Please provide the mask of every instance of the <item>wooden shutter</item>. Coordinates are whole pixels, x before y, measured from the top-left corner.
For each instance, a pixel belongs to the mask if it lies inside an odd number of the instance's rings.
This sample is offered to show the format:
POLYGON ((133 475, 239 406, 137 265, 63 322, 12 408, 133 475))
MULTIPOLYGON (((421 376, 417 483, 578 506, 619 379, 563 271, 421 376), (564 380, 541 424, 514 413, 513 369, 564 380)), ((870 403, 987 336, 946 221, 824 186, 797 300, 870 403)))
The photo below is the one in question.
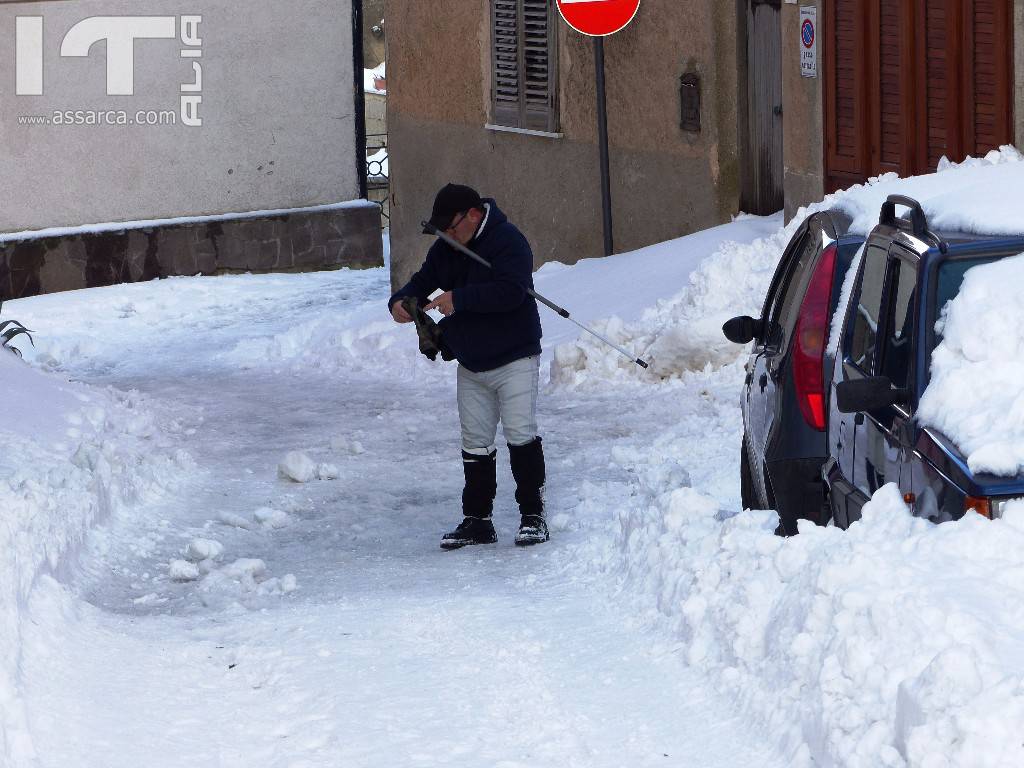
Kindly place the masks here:
POLYGON ((519 0, 492 0, 492 75, 493 119, 495 123, 501 125, 518 126, 520 111, 521 95, 519 70, 519 35, 518 12, 519 0))
POLYGON ((1012 140, 1013 25, 1011 0, 923 0, 913 3, 902 0, 824 0, 822 31, 825 65, 825 175, 827 192, 887 171, 908 175, 932 172, 943 155, 958 162, 968 154, 979 156, 1012 140))
POLYGON ((962 160, 958 137, 960 118, 957 108, 959 92, 959 76, 961 61, 959 22, 956 6, 960 0, 930 0, 919 5, 919 39, 925 43, 918 54, 917 85, 923 97, 923 103, 919 108, 917 167, 922 172, 935 169, 939 160, 945 155, 954 160, 962 160))
POLYGON ((859 51, 866 36, 865 0, 834 0, 824 6, 823 29, 829 30, 823 42, 826 84, 825 92, 826 148, 826 191, 830 192, 860 180, 862 171, 866 164, 867 137, 861 127, 866 121, 866 61, 859 51))
POLYGON ((878 57, 872 57, 872 64, 878 65, 870 80, 879 82, 878 99, 869 99, 870 124, 873 130, 872 139, 871 166, 881 173, 892 172, 906 175, 913 166, 912 130, 914 123, 915 97, 910 75, 913 71, 912 47, 908 43, 908 36, 913 28, 914 20, 913 5, 903 0, 880 0, 877 16, 871 12, 868 49, 878 51, 878 57))
POLYGON ((522 0, 522 27, 523 51, 522 68, 525 93, 522 127, 544 131, 554 131, 553 116, 552 59, 550 1, 546 0, 522 0))
POLYGON ((967 47, 967 56, 972 65, 971 74, 965 85, 965 101, 973 107, 965 116, 966 127, 965 146, 967 151, 977 156, 1010 141, 1012 136, 1012 104, 1010 100, 1012 63, 1012 16, 1006 3, 999 0, 973 0, 965 19, 967 47))
POLYGON ((492 0, 492 91, 493 121, 498 125, 552 132, 557 130, 557 112, 556 105, 557 83, 555 60, 555 27, 552 22, 553 0, 492 0))

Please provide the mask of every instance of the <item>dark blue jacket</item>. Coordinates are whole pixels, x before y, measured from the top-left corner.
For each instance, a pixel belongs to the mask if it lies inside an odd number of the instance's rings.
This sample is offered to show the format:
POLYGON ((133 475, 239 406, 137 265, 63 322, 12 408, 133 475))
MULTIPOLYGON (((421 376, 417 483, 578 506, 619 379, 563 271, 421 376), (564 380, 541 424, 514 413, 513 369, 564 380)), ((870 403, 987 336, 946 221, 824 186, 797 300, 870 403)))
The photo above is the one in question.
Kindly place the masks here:
POLYGON ((527 240, 500 210, 492 199, 485 199, 489 212, 482 229, 467 246, 492 265, 489 269, 452 248, 439 237, 430 248, 424 263, 407 284, 389 299, 388 306, 407 296, 416 296, 424 303, 435 290, 452 291, 455 312, 439 322, 445 342, 463 366, 474 372, 491 370, 522 358, 540 354, 542 330, 536 300, 526 292, 532 288, 533 253, 527 240))

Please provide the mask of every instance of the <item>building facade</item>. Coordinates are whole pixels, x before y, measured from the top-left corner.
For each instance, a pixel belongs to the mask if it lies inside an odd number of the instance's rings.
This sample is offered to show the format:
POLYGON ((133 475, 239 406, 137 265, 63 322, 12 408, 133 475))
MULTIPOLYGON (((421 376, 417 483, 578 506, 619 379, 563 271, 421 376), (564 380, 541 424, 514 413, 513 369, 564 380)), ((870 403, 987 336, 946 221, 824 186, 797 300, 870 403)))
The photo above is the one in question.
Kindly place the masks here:
MULTIPOLYGON (((834 190, 891 170, 907 175, 934 170, 942 155, 955 161, 1021 139, 1024 120, 1024 53, 1024 0, 693 0, 643 0, 633 24, 605 41, 615 251, 625 251, 727 221, 737 211, 767 213, 784 208, 788 214, 834 190)), ((532 240, 538 264, 550 260, 571 261, 603 254, 593 42, 561 22, 553 0, 389 0, 389 139, 392 162, 392 281, 401 283, 419 262, 426 246, 418 232, 435 190, 448 181, 468 182, 496 198, 532 240)))
MULTIPOLYGON (((567 262, 603 254, 602 223, 593 41, 562 24, 551 0, 388 0, 388 116, 392 193, 392 281, 401 282, 420 264, 426 244, 417 225, 428 216, 435 191, 450 180, 469 184, 495 199, 530 238, 538 264, 551 260, 567 262)), ((737 13, 721 13, 721 0, 645 0, 631 26, 605 41, 611 180, 616 250, 626 250, 678 236, 727 218, 738 209, 739 187, 737 13), (682 110, 683 77, 691 84, 692 120, 684 128, 682 110)))
POLYGON ((784 75, 786 211, 791 214, 798 206, 819 199, 824 194, 887 172, 912 175, 933 171, 942 157, 957 161, 1024 139, 1024 71, 1024 4, 1019 0, 826 0, 796 4, 787 2, 782 5, 784 75), (801 76, 801 9, 814 8, 817 20, 817 77, 801 76))
MULTIPOLYGON (((250 3, 243 14, 231 0, 201 0, 178 7, 151 0, 67 0, 0 4, 0 91, 4 94, 0 116, 0 172, 6 190, 0 210, 0 233, 69 228, 67 247, 53 234, 40 256, 38 246, 19 251, 22 237, 5 235, 0 260, 0 288, 5 295, 87 285, 105 270, 82 265, 90 259, 138 260, 91 244, 82 226, 125 221, 131 231, 155 231, 182 217, 219 217, 202 249, 234 254, 227 265, 203 260, 204 271, 336 266, 344 259, 337 245, 345 240, 365 264, 381 261, 373 211, 331 204, 365 198, 365 165, 362 146, 361 39, 354 36, 359 0, 308 0, 287 4, 250 3), (227 215, 255 211, 282 211, 301 235, 294 239, 273 222, 257 233, 248 217, 238 236, 227 215), (328 242, 316 238, 332 228, 337 232, 328 242), (306 216, 329 221, 305 226, 306 216), (28 272, 41 270, 43 277, 33 281, 28 272), (138 220, 161 222, 139 227, 138 220)), ((160 274, 177 260, 194 266, 195 261, 180 253, 151 259, 144 276, 160 274)), ((158 248, 183 239, 154 237, 146 247, 158 248)), ((132 280, 140 270, 125 268, 119 273, 132 280)))

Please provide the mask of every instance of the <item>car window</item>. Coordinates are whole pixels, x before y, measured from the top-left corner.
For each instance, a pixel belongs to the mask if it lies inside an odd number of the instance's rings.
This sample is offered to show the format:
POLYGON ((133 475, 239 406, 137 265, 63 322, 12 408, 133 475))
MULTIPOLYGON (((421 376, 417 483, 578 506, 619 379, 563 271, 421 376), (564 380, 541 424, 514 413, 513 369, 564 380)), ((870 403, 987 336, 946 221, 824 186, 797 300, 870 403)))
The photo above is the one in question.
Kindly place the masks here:
POLYGON ((858 293, 857 303, 854 308, 855 315, 850 350, 850 359, 868 375, 873 375, 875 369, 876 345, 883 291, 888 261, 887 251, 883 248, 872 244, 865 253, 863 271, 858 293))
POLYGON ((777 309, 782 295, 788 283, 793 264, 803 249, 808 236, 805 230, 798 242, 792 242, 784 254, 774 276, 762 310, 762 319, 766 322, 777 316, 777 309))
POLYGON ((810 276, 810 271, 814 268, 822 243, 820 233, 816 230, 811 230, 804 242, 797 259, 794 264, 777 310, 777 314, 773 319, 781 325, 787 339, 796 323, 796 320, 810 276))
POLYGON ((891 280, 894 290, 890 290, 887 312, 887 319, 881 365, 881 374, 888 377, 894 386, 902 388, 907 386, 912 356, 914 317, 914 300, 917 284, 917 270, 911 262, 900 259, 894 259, 891 280))
POLYGON ((780 286, 770 317, 770 327, 774 335, 772 342, 785 349, 795 326, 805 290, 810 277, 810 270, 814 269, 821 244, 820 230, 812 227, 801 243, 780 286))

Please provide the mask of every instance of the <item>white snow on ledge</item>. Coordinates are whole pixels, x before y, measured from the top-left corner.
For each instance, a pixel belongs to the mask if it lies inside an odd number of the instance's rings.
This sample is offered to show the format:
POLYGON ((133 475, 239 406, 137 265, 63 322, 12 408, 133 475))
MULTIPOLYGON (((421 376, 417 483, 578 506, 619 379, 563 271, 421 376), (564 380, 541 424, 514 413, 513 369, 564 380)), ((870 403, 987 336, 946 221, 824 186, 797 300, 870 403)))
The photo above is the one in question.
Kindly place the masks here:
POLYGON ((118 222, 112 222, 65 227, 60 227, 4 233, 0 233, 0 244, 14 241, 29 240, 80 235, 164 227, 176 225, 201 224, 214 222, 256 219, 288 214, 317 213, 338 210, 379 206, 364 199, 305 207, 250 211, 220 214, 118 222))

